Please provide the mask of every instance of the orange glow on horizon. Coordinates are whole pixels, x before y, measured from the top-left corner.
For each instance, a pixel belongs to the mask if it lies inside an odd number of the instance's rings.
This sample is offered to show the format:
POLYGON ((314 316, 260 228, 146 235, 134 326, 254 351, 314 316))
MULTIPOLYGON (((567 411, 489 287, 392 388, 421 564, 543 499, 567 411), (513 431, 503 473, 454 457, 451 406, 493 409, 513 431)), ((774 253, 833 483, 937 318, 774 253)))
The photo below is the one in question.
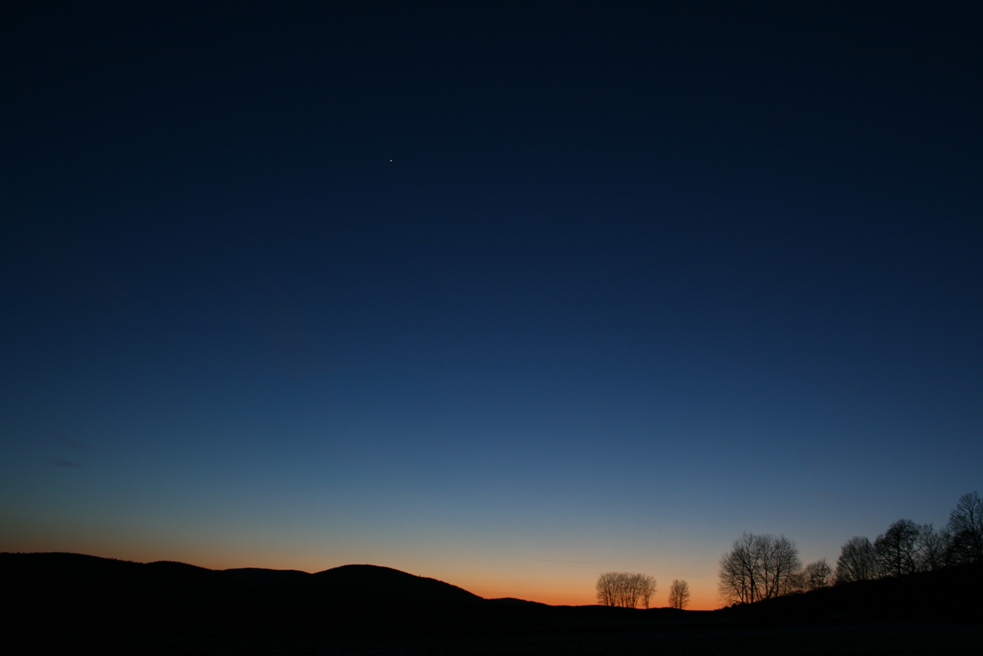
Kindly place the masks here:
MULTIPOLYGON (((165 560, 180 562, 215 570, 249 567, 285 570, 296 570, 313 573, 348 564, 371 564, 390 567, 415 575, 438 580, 461 588, 486 599, 513 598, 555 606, 585 606, 597 604, 594 590, 595 574, 586 572, 572 576, 568 573, 546 574, 541 569, 504 567, 505 574, 497 567, 475 572, 469 564, 444 561, 422 561, 388 554, 365 558, 342 557, 326 561, 322 554, 311 554, 305 551, 283 552, 274 549, 259 553, 247 546, 231 547, 227 545, 147 545, 146 541, 135 538, 127 539, 120 535, 76 537, 71 540, 59 539, 52 535, 24 531, 19 539, 4 545, 7 551, 36 552, 70 552, 143 563, 165 560)), ((715 577, 697 579, 688 577, 692 596, 686 610, 713 610, 723 606, 717 597, 715 577)), ((659 578, 656 592, 650 603, 652 608, 666 607, 670 579, 659 578)))
MULTIPOLYGON (((558 586, 548 593, 532 589, 528 586, 511 586, 504 584, 472 585, 471 587, 450 581, 446 581, 486 599, 513 598, 555 606, 585 606, 598 604, 592 590, 585 592, 581 585, 576 588, 558 586)), ((722 606, 715 592, 710 594, 701 594, 691 587, 691 598, 685 610, 714 611, 722 606)), ((667 589, 664 593, 659 587, 650 603, 650 608, 660 608, 667 607, 667 589)))

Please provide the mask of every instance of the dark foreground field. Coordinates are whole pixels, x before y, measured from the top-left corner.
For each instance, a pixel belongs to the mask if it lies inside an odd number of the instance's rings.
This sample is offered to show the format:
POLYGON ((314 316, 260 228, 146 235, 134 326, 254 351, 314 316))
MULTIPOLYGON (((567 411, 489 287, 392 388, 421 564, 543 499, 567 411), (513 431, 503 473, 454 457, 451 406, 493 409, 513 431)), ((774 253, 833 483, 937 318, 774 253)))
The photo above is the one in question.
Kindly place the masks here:
POLYGON ((983 620, 979 595, 983 582, 979 568, 835 589, 711 612, 650 611, 593 607, 553 607, 512 600, 485 600, 445 583, 379 567, 349 566, 315 574, 262 570, 213 571, 176 563, 139 564, 67 554, 0 554, 0 654, 324 654, 422 655, 426 654, 585 655, 656 654, 983 654, 983 620))
POLYGON ((888 623, 815 626, 750 627, 695 622, 680 626, 673 625, 626 628, 579 627, 514 630, 504 629, 422 631, 410 634, 289 635, 244 629, 192 631, 160 630, 137 630, 122 626, 93 627, 89 630, 63 632, 56 625, 27 637, 24 643, 10 641, 12 634, 0 644, 0 651, 6 654, 196 654, 373 655, 377 656, 455 654, 490 655, 494 654, 535 656, 551 654, 597 655, 687 654, 691 655, 870 654, 983 654, 983 630, 980 626, 888 623))

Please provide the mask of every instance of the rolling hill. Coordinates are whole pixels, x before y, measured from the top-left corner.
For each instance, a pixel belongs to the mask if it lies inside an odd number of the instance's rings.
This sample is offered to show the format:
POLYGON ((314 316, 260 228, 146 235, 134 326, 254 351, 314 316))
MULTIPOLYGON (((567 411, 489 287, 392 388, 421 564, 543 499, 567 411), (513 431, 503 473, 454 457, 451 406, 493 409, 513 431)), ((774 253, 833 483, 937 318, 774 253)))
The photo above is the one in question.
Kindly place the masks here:
POLYGON ((212 570, 176 562, 137 563, 68 553, 1 554, 0 559, 0 636, 0 648, 32 639, 38 648, 4 653, 35 653, 89 649, 105 652, 137 653, 171 644, 171 653, 318 653, 454 653, 482 648, 478 653, 557 653, 612 654, 648 652, 655 647, 692 653, 793 653, 821 654, 849 647, 857 653, 978 653, 983 646, 983 615, 978 593, 983 585, 983 571, 978 566, 840 586, 717 611, 636 610, 594 606, 556 607, 513 599, 486 600, 451 584, 386 567, 352 564, 315 573, 252 568, 212 570))
POLYGON ((460 606, 472 606, 485 600, 456 586, 386 567, 367 565, 348 565, 313 574, 290 570, 273 570, 254 568, 211 570, 182 563, 168 562, 139 563, 66 553, 0 554, 0 613, 24 621, 56 617, 80 627, 109 618, 133 626, 169 625, 208 626, 285 626, 315 630, 348 630, 356 620, 397 624, 450 612, 460 606))

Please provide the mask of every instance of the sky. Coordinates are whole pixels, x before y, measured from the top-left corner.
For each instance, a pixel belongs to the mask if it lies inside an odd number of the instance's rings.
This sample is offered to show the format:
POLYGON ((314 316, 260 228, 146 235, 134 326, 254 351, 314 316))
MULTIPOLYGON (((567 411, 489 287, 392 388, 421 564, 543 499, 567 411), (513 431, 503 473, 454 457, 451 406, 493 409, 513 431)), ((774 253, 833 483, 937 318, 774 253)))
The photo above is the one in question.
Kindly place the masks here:
POLYGON ((970 2, 401 3, 243 3, 5 3, 0 13, 0 305, 0 551, 69 551, 137 561, 176 560, 217 569, 247 566, 318 571, 350 563, 372 563, 444 580, 485 597, 515 597, 556 604, 594 604, 596 578, 604 571, 638 571, 657 579, 654 605, 664 605, 672 579, 688 580, 694 609, 716 608, 718 561, 742 532, 783 534, 796 542, 803 562, 835 558, 852 535, 875 537, 900 517, 941 527, 961 495, 983 487, 983 6, 970 2))

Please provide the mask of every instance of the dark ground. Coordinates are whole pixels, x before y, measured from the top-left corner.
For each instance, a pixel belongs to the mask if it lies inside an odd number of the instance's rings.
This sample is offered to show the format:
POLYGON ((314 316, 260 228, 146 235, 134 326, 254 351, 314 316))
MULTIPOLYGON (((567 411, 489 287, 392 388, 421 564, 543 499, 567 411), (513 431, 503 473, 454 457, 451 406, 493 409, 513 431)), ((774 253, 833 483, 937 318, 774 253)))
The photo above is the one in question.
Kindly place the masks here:
POLYGON ((0 554, 0 654, 167 654, 402 655, 471 654, 538 655, 733 654, 983 654, 982 568, 971 567, 843 586, 715 611, 634 610, 597 607, 554 607, 514 600, 485 600, 443 582, 373 566, 347 566, 316 574, 266 570, 208 570, 178 563, 139 564, 68 554, 0 554))
POLYGON ((921 624, 857 624, 834 626, 766 627, 731 626, 697 622, 683 625, 654 626, 635 629, 598 629, 571 627, 565 630, 499 630, 427 632, 411 635, 288 636, 249 631, 212 630, 199 632, 133 631, 125 627, 104 627, 85 632, 62 633, 56 626, 30 637, 25 645, 4 641, 0 649, 5 654, 51 654, 86 653, 113 654, 190 654, 227 655, 238 654, 331 655, 421 655, 454 654, 531 656, 565 654, 574 656, 656 654, 712 655, 849 654, 983 654, 983 630, 980 626, 921 624))

